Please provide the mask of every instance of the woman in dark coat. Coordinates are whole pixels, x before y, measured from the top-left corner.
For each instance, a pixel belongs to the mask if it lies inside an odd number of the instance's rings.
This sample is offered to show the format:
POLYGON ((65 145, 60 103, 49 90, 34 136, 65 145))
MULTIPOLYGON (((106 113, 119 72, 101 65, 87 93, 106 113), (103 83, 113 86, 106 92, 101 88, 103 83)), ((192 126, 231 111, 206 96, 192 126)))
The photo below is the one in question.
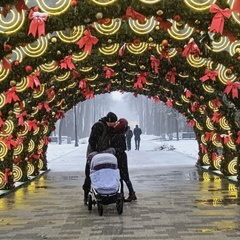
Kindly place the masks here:
POLYGON ((137 200, 137 198, 133 189, 133 187, 129 177, 128 167, 126 149, 126 139, 125 134, 127 129, 128 123, 126 119, 122 118, 118 120, 118 121, 114 127, 112 140, 111 141, 111 147, 115 149, 116 151, 116 156, 118 161, 118 165, 120 172, 121 179, 125 182, 128 188, 129 192, 129 197, 124 201, 129 202, 137 200))

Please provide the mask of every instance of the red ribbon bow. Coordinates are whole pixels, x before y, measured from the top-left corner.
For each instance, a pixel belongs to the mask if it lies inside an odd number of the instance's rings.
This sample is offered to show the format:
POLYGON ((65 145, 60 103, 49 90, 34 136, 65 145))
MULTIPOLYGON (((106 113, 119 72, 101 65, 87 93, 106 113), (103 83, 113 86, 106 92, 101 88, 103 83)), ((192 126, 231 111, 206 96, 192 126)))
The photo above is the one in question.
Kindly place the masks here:
POLYGON ((55 116, 56 119, 64 118, 65 116, 63 111, 57 111, 56 115, 55 116))
POLYGON ((192 92, 190 90, 186 89, 184 90, 186 97, 186 98, 190 98, 192 96, 192 92))
POLYGON ((201 144, 200 145, 202 154, 206 154, 207 153, 207 149, 205 145, 201 144))
POLYGON ((229 19, 231 15, 231 10, 229 9, 224 9, 219 8, 219 6, 215 4, 212 4, 210 8, 209 12, 214 13, 216 13, 212 20, 212 22, 210 28, 210 32, 215 32, 215 33, 219 32, 221 34, 223 33, 224 23, 224 17, 225 17, 229 19))
POLYGON ((238 89, 240 86, 240 82, 234 82, 234 83, 230 80, 229 79, 226 85, 227 85, 227 86, 224 91, 225 94, 226 92, 227 96, 232 90, 232 98, 235 99, 233 98, 238 98, 238 89))
POLYGON ((27 120, 28 126, 28 131, 31 131, 33 128, 34 132, 38 127, 37 124, 37 120, 35 119, 33 120, 27 120))
POLYGON ((195 120, 191 119, 193 120, 189 120, 187 124, 192 127, 196 126, 195 125, 195 120))
POLYGON ((6 93, 5 91, 6 99, 6 103, 11 103, 12 101, 17 102, 15 101, 20 101, 19 97, 16 95, 16 87, 14 87, 10 88, 6 93))
POLYGON ((213 116, 211 120, 214 122, 219 123, 220 119, 221 119, 222 115, 216 112, 215 113, 214 111, 213 116))
POLYGON ((24 137, 20 136, 18 136, 17 139, 16 144, 17 142, 17 146, 21 145, 23 143, 24 139, 24 137))
POLYGON ((54 87, 50 87, 49 89, 46 89, 46 92, 48 96, 48 99, 51 99, 55 96, 54 87))
POLYGON ((193 102, 192 104, 191 102, 191 111, 193 112, 197 112, 195 111, 199 110, 200 107, 198 103, 197 102, 193 102))
POLYGON ((2 64, 4 69, 7 70, 13 71, 12 70, 12 68, 10 63, 8 59, 4 57, 2 60, 2 64))
POLYGON ((212 160, 215 161, 217 160, 217 156, 218 156, 216 152, 213 152, 212 155, 212 160))
POLYGON ((207 141, 211 141, 214 133, 212 132, 205 132, 205 140, 207 141))
POLYGON ((219 100, 219 98, 215 98, 217 99, 214 99, 210 102, 212 103, 214 108, 218 108, 222 106, 222 104, 219 100))
POLYGON ((228 135, 223 135, 223 140, 224 144, 227 144, 230 140, 231 142, 231 137, 228 135))
POLYGON ((15 7, 19 14, 20 13, 21 15, 22 11, 23 10, 29 10, 28 6, 26 5, 24 0, 18 0, 16 4, 15 3, 15 7))
POLYGON ((122 47, 119 49, 118 54, 119 56, 123 56, 124 54, 124 53, 126 46, 133 44, 131 43, 124 43, 122 47))
POLYGON ((214 70, 214 71, 207 69, 205 69, 205 75, 199 79, 203 82, 204 82, 209 79, 213 81, 216 81, 216 76, 218 75, 218 71, 214 70))
POLYGON ((172 107, 173 105, 173 100, 168 98, 165 104, 167 106, 172 107))
POLYGON ((99 41, 96 37, 92 36, 90 30, 85 30, 84 33, 85 36, 80 39, 77 43, 79 46, 79 48, 82 48, 85 44, 84 51, 84 52, 88 52, 88 55, 91 55, 92 46, 96 44, 97 44, 98 40, 99 41))
POLYGON ((16 114, 16 118, 18 118, 18 126, 23 126, 24 124, 24 118, 23 117, 27 115, 27 112, 25 111, 19 114, 16 114))
POLYGON ((16 147, 17 145, 17 143, 14 139, 13 141, 13 136, 11 135, 10 134, 7 138, 3 139, 3 141, 6 145, 8 150, 11 150, 11 146, 16 147))
POLYGON ((156 58, 152 55, 150 57, 151 62, 151 66, 155 73, 158 74, 159 74, 158 68, 160 64, 160 60, 156 58))
POLYGON ((128 7, 126 11, 126 17, 128 18, 132 18, 134 20, 139 20, 139 22, 143 24, 145 21, 146 17, 143 15, 135 11, 132 7, 128 7))
POLYGON ((50 140, 51 139, 47 136, 45 136, 44 135, 43 140, 44 145, 48 145, 48 144, 50 140))
POLYGON ((81 89, 85 89, 87 86, 86 82, 87 84, 87 78, 85 78, 81 80, 80 79, 79 86, 77 86, 81 89))
POLYGON ((38 33, 38 39, 41 35, 45 35, 45 21, 47 20, 48 14, 46 13, 42 13, 38 12, 38 8, 36 6, 36 11, 31 10, 28 18, 32 20, 29 27, 28 35, 32 34, 35 38, 37 31, 38 33))
POLYGON ((72 71, 72 75, 73 74, 71 81, 72 79, 72 83, 76 78, 78 78, 82 75, 76 71, 72 71))
POLYGON ((39 111, 40 110, 44 107, 48 113, 51 109, 52 108, 50 108, 48 103, 44 101, 43 101, 39 103, 38 103, 37 107, 39 111))
POLYGON ((177 75, 176 70, 174 67, 171 72, 170 70, 165 76, 165 80, 168 80, 170 83, 175 84, 175 76, 177 75))
POLYGON ((86 88, 81 91, 81 92, 85 97, 86 99, 90 99, 94 98, 94 92, 89 89, 90 88, 86 88))
POLYGON ((115 72, 114 74, 114 70, 105 66, 103 70, 106 72, 106 76, 104 76, 108 79, 112 77, 113 75, 114 77, 115 72))
POLYGON ((236 143, 239 144, 240 144, 240 131, 238 131, 237 134, 238 137, 237 138, 236 143))
POLYGON ((35 75, 29 75, 28 78, 29 81, 28 86, 29 87, 34 90, 34 87, 36 87, 36 88, 41 85, 39 80, 38 77, 40 76, 40 72, 38 71, 36 71, 35 75))
POLYGON ((239 0, 235 0, 232 8, 232 11, 237 11, 235 12, 240 13, 240 1, 239 0))
POLYGON ((160 100, 158 96, 153 96, 153 99, 155 103, 161 102, 160 101, 160 100))
POLYGON ((62 61, 61 59, 60 67, 61 69, 65 69, 69 68, 70 70, 75 69, 75 66, 72 62, 72 56, 66 56, 62 61))
POLYGON ((150 75, 148 74, 150 73, 144 72, 137 74, 137 81, 138 82, 134 83, 134 88, 138 89, 142 89, 143 87, 143 83, 144 85, 147 81, 146 77, 150 75))
POLYGON ((185 47, 182 53, 182 56, 188 57, 191 54, 189 53, 199 54, 200 52, 200 50, 195 42, 193 38, 191 38, 188 43, 185 47))
POLYGON ((9 181, 9 176, 13 174, 12 173, 10 169, 9 168, 5 168, 4 179, 2 180, 6 183, 10 182, 9 181))

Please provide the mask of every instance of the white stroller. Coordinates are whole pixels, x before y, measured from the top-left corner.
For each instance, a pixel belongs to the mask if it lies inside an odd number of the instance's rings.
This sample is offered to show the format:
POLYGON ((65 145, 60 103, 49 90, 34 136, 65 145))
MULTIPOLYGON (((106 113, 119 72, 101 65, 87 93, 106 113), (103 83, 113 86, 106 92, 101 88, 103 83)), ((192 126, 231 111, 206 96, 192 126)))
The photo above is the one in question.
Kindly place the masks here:
POLYGON ((113 154, 109 153, 99 153, 92 158, 90 166, 91 189, 88 196, 88 210, 92 210, 92 205, 98 204, 97 205, 99 216, 103 216, 103 205, 107 205, 115 202, 118 214, 122 214, 123 210, 123 203, 122 184, 118 167, 117 158, 113 154))

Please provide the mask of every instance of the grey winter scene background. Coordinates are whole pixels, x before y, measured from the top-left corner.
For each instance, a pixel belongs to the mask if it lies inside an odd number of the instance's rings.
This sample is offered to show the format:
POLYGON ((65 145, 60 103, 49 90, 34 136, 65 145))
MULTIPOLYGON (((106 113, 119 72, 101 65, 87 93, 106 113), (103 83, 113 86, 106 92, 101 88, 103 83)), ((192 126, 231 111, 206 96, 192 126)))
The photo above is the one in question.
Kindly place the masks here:
POLYGON ((135 96, 131 93, 114 92, 109 94, 95 95, 94 99, 87 100, 77 105, 72 109, 65 113, 65 117, 57 122, 55 130, 52 135, 52 140, 61 144, 61 141, 77 141, 82 138, 88 137, 90 132, 91 126, 102 117, 106 115, 110 111, 114 112, 120 118, 125 118, 129 121, 129 126, 133 129, 137 123, 142 130, 143 134, 159 136, 162 139, 170 140, 182 138, 190 138, 194 139, 194 134, 192 128, 186 122, 185 117, 174 109, 166 106, 161 102, 154 102, 154 100, 141 95, 135 96))

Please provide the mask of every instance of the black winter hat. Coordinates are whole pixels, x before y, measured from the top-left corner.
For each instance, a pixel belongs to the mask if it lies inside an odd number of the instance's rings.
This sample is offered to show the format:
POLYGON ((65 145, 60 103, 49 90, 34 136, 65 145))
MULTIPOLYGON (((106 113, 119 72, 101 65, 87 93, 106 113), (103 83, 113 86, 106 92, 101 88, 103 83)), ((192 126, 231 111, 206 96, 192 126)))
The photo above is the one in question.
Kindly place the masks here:
POLYGON ((106 116, 106 121, 109 122, 116 122, 118 119, 116 115, 117 114, 112 113, 114 112, 109 112, 106 116))

